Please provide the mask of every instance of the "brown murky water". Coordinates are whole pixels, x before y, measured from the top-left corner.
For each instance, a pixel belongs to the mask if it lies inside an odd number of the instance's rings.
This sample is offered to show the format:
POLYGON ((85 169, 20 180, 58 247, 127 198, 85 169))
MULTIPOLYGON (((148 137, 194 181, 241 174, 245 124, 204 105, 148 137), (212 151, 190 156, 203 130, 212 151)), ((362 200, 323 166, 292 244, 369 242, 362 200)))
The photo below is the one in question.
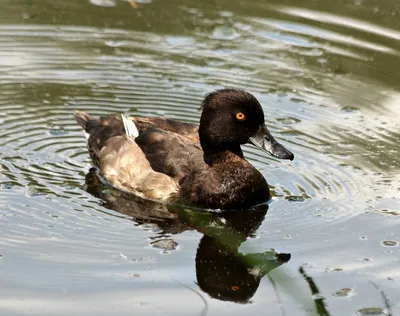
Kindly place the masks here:
POLYGON ((0 15, 0 272, 0 311, 5 315, 307 315, 396 315, 400 313, 400 175, 400 5, 394 0, 308 1, 138 1, 136 9, 124 0, 50 1, 2 0, 0 15), (271 132, 296 154, 293 162, 276 160, 251 147, 245 147, 245 156, 266 176, 276 195, 269 205, 246 213, 218 216, 168 208, 130 199, 98 183, 90 168, 84 137, 71 116, 76 108, 96 115, 118 112, 144 116, 155 115, 192 122, 198 122, 200 101, 205 94, 220 87, 240 87, 252 92, 262 103, 271 132))

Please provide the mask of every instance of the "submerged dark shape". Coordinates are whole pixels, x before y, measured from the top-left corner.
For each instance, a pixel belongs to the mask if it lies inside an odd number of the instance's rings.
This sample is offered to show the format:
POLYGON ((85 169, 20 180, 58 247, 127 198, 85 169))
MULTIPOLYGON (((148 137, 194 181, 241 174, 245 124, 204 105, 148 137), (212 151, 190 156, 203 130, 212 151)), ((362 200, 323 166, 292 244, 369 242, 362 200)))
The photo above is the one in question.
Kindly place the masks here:
POLYGON ((75 118, 88 135, 88 148, 94 164, 100 168, 102 175, 109 183, 117 188, 144 198, 166 202, 177 202, 182 204, 214 209, 243 209, 265 202, 270 199, 269 185, 261 173, 244 158, 241 145, 250 142, 272 155, 279 158, 293 160, 293 154, 274 139, 265 126, 264 114, 261 106, 255 97, 249 93, 239 89, 222 89, 207 95, 203 102, 200 125, 185 123, 159 118, 142 118, 136 117, 126 118, 119 115, 110 115, 97 119, 83 112, 76 111, 75 118))
POLYGON ((94 169, 86 175, 86 188, 91 194, 102 199, 105 207, 132 217, 135 222, 141 224, 153 224, 162 231, 157 231, 157 237, 165 235, 173 242, 173 235, 189 230, 196 230, 204 235, 201 239, 198 247, 195 260, 197 283, 201 289, 215 299, 231 301, 241 303, 247 303, 258 289, 261 279, 272 270, 289 261, 291 256, 287 253, 278 253, 271 248, 259 253, 241 254, 238 250, 241 244, 256 232, 267 214, 268 205, 264 204, 248 209, 244 212, 229 211, 222 213, 215 213, 195 210, 181 206, 164 204, 139 198, 108 186, 100 182, 94 169))

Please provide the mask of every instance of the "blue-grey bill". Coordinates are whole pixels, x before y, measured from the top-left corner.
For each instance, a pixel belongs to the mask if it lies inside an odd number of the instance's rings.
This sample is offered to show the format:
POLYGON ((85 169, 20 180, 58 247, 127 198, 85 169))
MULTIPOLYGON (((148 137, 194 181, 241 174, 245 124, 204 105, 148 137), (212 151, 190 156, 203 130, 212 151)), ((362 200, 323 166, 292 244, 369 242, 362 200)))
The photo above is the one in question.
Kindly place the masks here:
POLYGON ((293 160, 294 158, 294 154, 283 146, 283 145, 276 141, 274 137, 270 133, 265 125, 262 125, 256 135, 249 139, 252 144, 262 149, 272 156, 282 159, 286 159, 293 160))

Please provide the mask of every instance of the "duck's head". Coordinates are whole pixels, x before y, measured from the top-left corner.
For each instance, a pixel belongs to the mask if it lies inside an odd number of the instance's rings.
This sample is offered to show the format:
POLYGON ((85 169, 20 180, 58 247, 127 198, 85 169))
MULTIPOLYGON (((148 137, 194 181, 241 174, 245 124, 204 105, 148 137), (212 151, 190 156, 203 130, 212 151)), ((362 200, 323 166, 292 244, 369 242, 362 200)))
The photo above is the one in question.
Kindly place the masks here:
POLYGON ((275 140, 268 130, 265 124, 264 115, 261 105, 253 95, 243 90, 235 89, 222 89, 211 93, 206 96, 203 102, 203 109, 200 121, 199 135, 202 147, 205 152, 213 152, 225 150, 229 150, 241 153, 240 144, 250 143, 262 149, 274 157, 293 160, 295 155, 275 140))

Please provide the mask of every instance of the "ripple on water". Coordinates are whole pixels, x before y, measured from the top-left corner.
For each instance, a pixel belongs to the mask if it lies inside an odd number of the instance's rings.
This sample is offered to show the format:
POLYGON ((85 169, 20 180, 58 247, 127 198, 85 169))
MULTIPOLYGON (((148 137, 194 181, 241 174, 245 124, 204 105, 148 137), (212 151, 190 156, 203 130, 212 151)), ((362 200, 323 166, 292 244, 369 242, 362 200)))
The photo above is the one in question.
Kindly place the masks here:
MULTIPOLYGON (((256 44, 250 55, 245 47, 237 47, 231 50, 228 58, 224 55, 215 54, 216 42, 201 42, 201 33, 192 38, 175 38, 117 29, 105 29, 70 26, 60 26, 56 29, 52 26, 20 25, 16 26, 6 25, 0 27, 0 40, 7 42, 7 49, 12 50, 24 60, 10 75, 2 73, 0 80, 5 83, 7 94, 0 98, 0 105, 6 109, 0 130, 1 144, 13 155, 3 154, 8 170, 5 181, 22 183, 41 192, 71 195, 67 188, 79 186, 84 172, 89 165, 83 137, 70 115, 76 109, 84 110, 96 115, 118 112, 142 115, 157 115, 193 122, 199 121, 199 107, 203 95, 217 87, 226 85, 244 87, 256 94, 265 107, 266 115, 271 118, 268 123, 272 131, 295 152, 296 159, 292 164, 267 157, 260 151, 254 148, 246 148, 246 154, 261 171, 267 174, 271 168, 275 171, 267 177, 277 194, 293 202, 303 201, 312 197, 322 197, 339 200, 360 188, 349 169, 338 167, 336 162, 319 153, 331 143, 314 135, 299 132, 303 125, 308 125, 313 118, 293 109, 291 103, 298 98, 300 107, 309 112, 311 107, 307 102, 324 102, 325 96, 316 90, 303 88, 296 82, 295 95, 277 97, 266 90, 283 90, 294 73, 299 72, 298 80, 313 79, 314 72, 305 74, 303 69, 290 58, 282 59, 271 59, 269 65, 261 56, 271 49, 265 46, 265 27, 272 33, 280 32, 285 24, 251 19, 246 27, 242 24, 236 32, 252 32, 260 28, 264 31, 253 33, 256 44), (220 64, 215 66, 199 61, 219 60, 220 64), (274 80, 270 80, 263 75, 264 71, 272 72, 274 80), (280 82, 273 72, 278 70, 284 81, 280 82), (32 44, 32 50, 21 49, 27 42, 32 44), (15 42, 8 42, 3 38, 12 34, 15 42), (13 94, 13 105, 8 104, 9 96, 13 94), (22 153, 22 159, 8 159, 22 153), (279 104, 279 113, 270 111, 279 104), (163 59, 155 54, 163 49, 163 59), (248 58, 239 63, 245 52, 248 58), (132 54, 132 49, 140 52, 132 54), (79 35, 79 42, 74 36, 79 35), (182 71, 189 68, 193 71, 182 71)), ((327 117, 333 113, 322 108, 316 112, 313 107, 313 116, 327 117)), ((279 47, 285 43, 274 38, 268 43, 279 47)), ((226 47, 234 46, 233 39, 228 36, 226 47)), ((306 44, 305 50, 316 50, 315 45, 306 44)))
MULTIPOLYGON (((187 20, 159 19, 149 26, 149 11, 137 11, 137 19, 146 23, 134 26, 139 32, 123 25, 126 1, 90 0, 85 4, 98 10, 100 26, 92 21, 94 15, 84 15, 88 26, 67 25, 68 7, 82 9, 82 2, 62 2, 62 17, 48 9, 34 14, 23 13, 24 24, 0 24, 0 109, 0 199, 3 237, 0 242, 13 255, 12 250, 26 256, 14 261, 36 260, 42 265, 51 263, 75 265, 80 272, 102 277, 109 272, 110 266, 134 262, 145 270, 157 262, 147 239, 150 234, 160 234, 160 229, 147 223, 139 227, 128 217, 105 208, 100 201, 82 189, 90 163, 82 133, 71 116, 75 108, 97 115, 119 112, 145 116, 157 115, 193 122, 199 121, 201 100, 205 93, 224 86, 244 88, 255 94, 264 106, 268 126, 277 139, 294 151, 296 159, 292 162, 277 160, 250 146, 245 147, 245 155, 265 175, 278 198, 259 233, 275 237, 282 232, 284 244, 297 250, 296 257, 305 252, 315 257, 304 260, 326 263, 326 248, 346 252, 351 234, 363 246, 374 241, 375 225, 363 225, 363 231, 345 233, 343 226, 350 223, 359 215, 375 208, 384 220, 396 220, 398 213, 394 199, 399 192, 398 159, 398 94, 367 79, 386 72, 398 80, 398 76, 392 68, 376 69, 387 58, 397 59, 399 32, 357 19, 300 8, 269 4, 263 19, 264 4, 260 4, 256 15, 244 17, 234 10, 220 12, 214 19, 201 8, 182 7, 196 23, 184 24, 187 20), (177 23, 182 32, 164 30, 165 23, 177 23), (122 15, 119 22, 110 20, 119 9, 122 15), (35 25, 35 16, 49 24, 35 25), (369 63, 372 57, 377 61, 375 66, 369 63)), ((356 252, 357 262, 343 261, 343 274, 380 260, 369 253, 356 252)), ((376 244, 387 256, 399 246, 395 236, 381 236, 376 244)), ((175 240, 158 238, 152 245, 166 251, 180 248, 175 240)), ((343 283, 330 290, 337 298, 352 296, 355 290, 343 283)), ((357 311, 357 315, 388 315, 382 308, 364 308, 357 311)), ((81 282, 81 275, 73 275, 59 270, 66 285, 81 282)), ((36 289, 37 281, 27 276, 26 282, 36 289)), ((250 2, 240 8, 241 13, 256 4, 250 2)), ((321 300, 322 294, 313 297, 321 300)))

